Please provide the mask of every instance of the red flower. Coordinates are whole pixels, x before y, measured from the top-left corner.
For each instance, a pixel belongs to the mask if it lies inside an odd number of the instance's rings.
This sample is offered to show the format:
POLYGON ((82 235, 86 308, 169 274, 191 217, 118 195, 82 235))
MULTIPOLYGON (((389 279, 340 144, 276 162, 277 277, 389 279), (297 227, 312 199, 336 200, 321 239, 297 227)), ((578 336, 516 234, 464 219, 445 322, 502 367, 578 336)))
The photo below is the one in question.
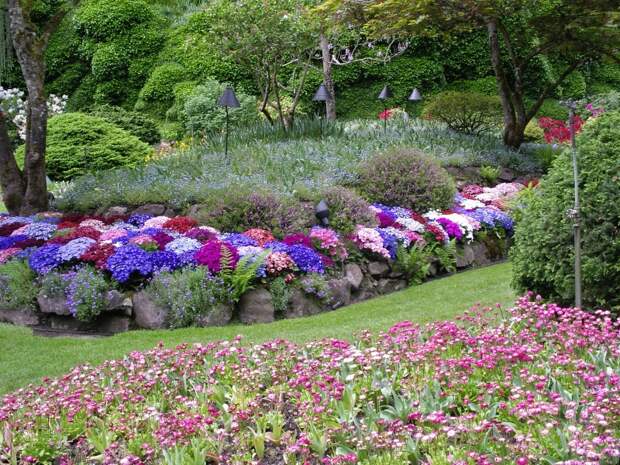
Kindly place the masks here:
POLYGON ((394 110, 392 109, 387 109, 380 113, 379 112, 378 118, 381 120, 387 120, 391 118, 393 114, 394 110))
POLYGON ((198 223, 195 219, 188 217, 178 216, 165 222, 163 225, 164 228, 176 231, 180 233, 185 233, 198 225, 198 223))
POLYGON ((93 263, 97 269, 103 270, 107 268, 107 261, 110 256, 116 251, 115 247, 111 244, 94 244, 80 257, 82 261, 93 263))
MULTIPOLYGON (((544 135, 546 143, 564 143, 569 142, 571 138, 570 129, 564 121, 554 119, 547 117, 543 117, 538 120, 539 125, 544 131, 544 135)), ((579 115, 576 115, 573 120, 575 134, 578 134, 581 130, 583 125, 583 121, 579 115)))

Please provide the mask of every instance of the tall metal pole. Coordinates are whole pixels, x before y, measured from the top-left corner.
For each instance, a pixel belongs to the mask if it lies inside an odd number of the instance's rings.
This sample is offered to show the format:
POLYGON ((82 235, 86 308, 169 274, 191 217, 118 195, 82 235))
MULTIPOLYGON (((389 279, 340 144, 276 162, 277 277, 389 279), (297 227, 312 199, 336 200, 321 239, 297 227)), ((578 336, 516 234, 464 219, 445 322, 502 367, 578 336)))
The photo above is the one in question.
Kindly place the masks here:
POLYGON ((226 161, 228 164, 228 147, 229 127, 229 117, 228 106, 225 107, 226 123, 225 144, 225 155, 226 161))
POLYGON ((384 120, 384 135, 388 134, 387 133, 387 105, 384 99, 384 114, 383 112, 384 120))
POLYGON ((581 266, 581 241, 579 185, 579 178, 577 152, 575 128, 575 105, 572 101, 569 106, 569 118, 572 154, 573 171, 574 181, 574 209, 569 213, 573 220, 574 242, 575 264, 574 262, 575 285, 575 307, 582 308, 582 289, 581 266))

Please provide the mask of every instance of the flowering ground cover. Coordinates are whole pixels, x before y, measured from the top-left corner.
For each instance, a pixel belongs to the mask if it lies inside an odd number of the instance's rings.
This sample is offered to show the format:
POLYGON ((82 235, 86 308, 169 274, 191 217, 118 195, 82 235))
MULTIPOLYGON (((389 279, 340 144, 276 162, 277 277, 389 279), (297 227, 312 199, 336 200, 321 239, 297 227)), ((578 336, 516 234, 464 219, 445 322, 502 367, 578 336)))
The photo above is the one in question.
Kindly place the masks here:
POLYGON ((8 463, 79 463, 136 464, 225 463, 288 464, 514 463, 613 464, 620 458, 620 325, 603 312, 592 314, 542 303, 526 295, 496 324, 488 311, 473 309, 454 321, 437 322, 422 326, 404 321, 379 334, 363 330, 353 342, 337 339, 325 339, 300 345, 279 339, 246 348, 239 339, 168 349, 161 347, 145 352, 133 352, 121 360, 109 361, 98 367, 82 366, 59 378, 5 396, 0 407, 0 422, 4 432, 1 451, 8 463))
POLYGON ((407 209, 376 204, 371 207, 379 225, 358 225, 353 233, 345 236, 334 230, 317 226, 310 230, 276 238, 270 231, 260 229, 223 233, 208 226, 201 226, 192 218, 141 215, 110 217, 92 217, 51 213, 28 217, 0 216, 0 264, 22 260, 43 282, 42 286, 49 289, 51 281, 64 280, 66 297, 72 315, 87 321, 101 312, 103 298, 89 290, 106 288, 106 279, 110 281, 109 287, 137 288, 152 277, 184 268, 202 267, 213 278, 251 271, 253 280, 283 279, 289 284, 302 275, 324 275, 353 256, 366 256, 395 261, 400 250, 451 247, 457 242, 472 242, 475 234, 492 232, 499 237, 512 235, 513 221, 506 211, 506 202, 515 196, 524 186, 514 183, 505 183, 491 189, 469 184, 457 195, 452 209, 420 214, 407 209))

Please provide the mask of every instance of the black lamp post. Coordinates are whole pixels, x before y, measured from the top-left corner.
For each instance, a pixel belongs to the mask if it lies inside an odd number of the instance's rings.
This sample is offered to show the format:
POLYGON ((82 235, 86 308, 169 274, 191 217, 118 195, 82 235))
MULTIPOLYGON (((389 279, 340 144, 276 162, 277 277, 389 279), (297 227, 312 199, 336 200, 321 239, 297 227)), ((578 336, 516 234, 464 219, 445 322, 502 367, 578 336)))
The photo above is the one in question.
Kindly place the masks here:
MULTIPOLYGON (((325 102, 331 99, 331 95, 323 83, 322 83, 317 90, 312 100, 316 102, 325 102)), ((323 119, 319 114, 320 124, 320 133, 322 137, 323 131, 323 119)), ((327 115, 327 108, 325 111, 327 115)))
POLYGON ((414 88, 412 92, 408 98, 408 102, 409 101, 413 103, 415 109, 415 104, 421 101, 422 101, 423 98, 420 92, 417 88, 414 88))
POLYGON ((315 213, 316 217, 320 222, 323 226, 327 227, 329 224, 329 209, 327 204, 325 200, 321 200, 317 205, 315 209, 315 213))
POLYGON ((228 159, 228 149, 229 127, 229 108, 239 108, 240 104, 235 94, 233 89, 230 87, 226 87, 226 88, 221 96, 218 101, 218 105, 225 108, 226 120, 225 147, 225 155, 227 161, 228 159))
POLYGON ((393 94, 390 88, 386 85, 382 90, 378 97, 378 99, 382 101, 383 102, 384 110, 384 133, 388 132, 387 131, 387 100, 391 98, 392 98, 393 94))

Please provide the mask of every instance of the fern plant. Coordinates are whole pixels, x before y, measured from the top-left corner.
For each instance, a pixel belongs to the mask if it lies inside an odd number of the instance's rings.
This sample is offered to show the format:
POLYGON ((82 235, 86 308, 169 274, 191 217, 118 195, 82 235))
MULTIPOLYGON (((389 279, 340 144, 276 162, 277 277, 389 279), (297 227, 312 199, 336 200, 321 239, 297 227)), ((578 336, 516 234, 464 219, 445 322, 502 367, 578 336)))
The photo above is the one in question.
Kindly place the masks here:
POLYGON ((418 246, 417 244, 408 249, 401 245, 397 250, 396 263, 396 267, 403 272, 410 285, 415 284, 421 284, 430 273, 430 266, 429 255, 424 246, 418 246))
POLYGON ((241 258, 234 269, 229 265, 232 261, 232 255, 226 246, 222 248, 221 269, 220 275, 230 290, 230 297, 233 302, 238 302, 242 295, 254 287, 254 284, 266 259, 267 253, 256 255, 247 255, 241 258))
POLYGON ((426 249, 427 252, 430 257, 433 257, 438 260, 440 267, 448 273, 452 273, 456 272, 456 263, 457 251, 456 240, 453 239, 445 245, 438 242, 434 242, 427 244, 426 249))

